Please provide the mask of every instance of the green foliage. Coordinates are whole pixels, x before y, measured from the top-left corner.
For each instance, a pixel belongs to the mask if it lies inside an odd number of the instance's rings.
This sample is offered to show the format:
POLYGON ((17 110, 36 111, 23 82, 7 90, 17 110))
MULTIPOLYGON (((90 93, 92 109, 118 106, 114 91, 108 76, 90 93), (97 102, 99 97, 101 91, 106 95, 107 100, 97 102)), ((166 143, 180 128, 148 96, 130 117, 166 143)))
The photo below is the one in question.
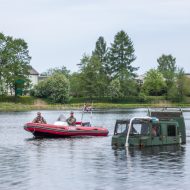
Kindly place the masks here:
POLYGON ((162 56, 157 59, 158 65, 158 71, 163 74, 163 76, 165 80, 167 87, 168 91, 170 88, 173 84, 174 80, 177 67, 176 66, 176 58, 175 58, 171 55, 165 55, 163 54, 162 56))
POLYGON ((187 92, 186 88, 187 89, 185 85, 185 81, 186 79, 184 71, 181 67, 180 70, 179 68, 177 74, 176 78, 177 78, 176 82, 176 86, 179 97, 181 97, 183 100, 183 98, 187 92))
MULTIPOLYGON (((34 96, 45 98, 54 103, 63 103, 68 102, 72 96, 76 98, 72 99, 78 101, 88 99, 88 101, 103 102, 138 103, 137 102, 149 103, 163 100, 163 97, 156 95, 167 95, 167 100, 177 101, 180 102, 185 101, 186 96, 190 95, 190 79, 185 77, 183 69, 177 69, 176 60, 172 55, 163 55, 157 59, 158 65, 157 70, 151 69, 146 75, 143 86, 138 85, 135 79, 135 72, 138 68, 131 66, 136 58, 132 41, 125 31, 120 31, 115 35, 113 43, 111 43, 111 47, 107 47, 106 41, 101 35, 96 42, 92 55, 84 55, 81 60, 79 72, 71 74, 64 65, 60 68, 51 68, 42 74, 49 77, 37 85, 31 93, 34 96)), ((8 88, 15 92, 26 93, 30 82, 28 78, 29 74, 29 66, 30 58, 27 45, 25 41, 21 39, 13 39, 13 37, 7 36, 0 32, 0 97, 6 97, 8 88)))
POLYGON ((152 69, 148 71, 144 80, 144 83, 142 87, 143 91, 146 95, 162 95, 165 90, 166 86, 166 84, 164 80, 163 76, 158 70, 152 69))
POLYGON ((57 67, 55 68, 51 68, 47 70, 47 71, 42 73, 41 75, 44 76, 51 76, 55 74, 56 73, 64 74, 67 78, 70 76, 70 71, 68 70, 67 69, 65 66, 60 67, 62 68, 57 67))
MULTIPOLYGON (((16 102, 16 103, 27 104, 33 104, 35 99, 33 98, 35 97, 27 96, 19 96, 21 97, 17 97, 16 102)), ((0 96, 0 102, 14 103, 13 102, 15 103, 15 97, 11 96, 0 96)))
POLYGON ((109 48, 107 59, 107 68, 109 69, 109 73, 110 73, 112 77, 116 78, 122 74, 123 72, 124 71, 134 75, 134 71, 138 70, 130 64, 132 64, 132 63, 136 58, 134 54, 134 49, 133 44, 131 40, 128 35, 123 31, 119 31, 115 36, 114 41, 111 45, 111 48, 109 48))
POLYGON ((184 80, 185 85, 184 83, 186 91, 185 94, 186 96, 190 96, 190 78, 186 77, 185 78, 185 82, 184 80))
POLYGON ((69 81, 63 74, 59 73, 55 73, 55 74, 48 78, 40 82, 39 83, 34 89, 34 96, 43 98, 47 98, 54 103, 66 103, 69 99, 70 86, 69 81))
POLYGON ((96 44, 95 49, 92 53, 93 56, 97 56, 102 64, 103 65, 104 65, 106 61, 107 47, 106 43, 103 37, 101 36, 100 36, 97 41, 96 44))
POLYGON ((48 95, 48 91, 49 91, 47 87, 48 87, 48 83, 46 78, 45 80, 40 81, 36 86, 35 85, 31 92, 31 95, 42 98, 47 98, 49 94, 48 95))
POLYGON ((75 103, 79 103, 84 104, 84 102, 93 102, 93 104, 96 103, 120 103, 124 104, 129 103, 147 103, 157 103, 164 102, 165 100, 165 96, 146 96, 146 95, 141 93, 139 96, 133 96, 121 97, 116 96, 111 98, 110 96, 108 97, 100 97, 102 98, 97 97, 93 97, 90 99, 87 97, 79 97, 70 99, 69 103, 71 104, 75 103))
POLYGON ((83 81, 82 82, 81 75, 81 74, 76 72, 72 74, 71 74, 69 78, 70 84, 70 92, 71 96, 78 97, 82 96, 83 95, 82 88, 81 90, 82 86, 81 85, 83 81))
POLYGON ((177 70, 175 82, 172 86, 168 91, 168 99, 173 101, 176 102, 180 102, 184 101, 185 97, 185 96, 189 94, 190 90, 189 84, 190 80, 186 77, 183 69, 181 68, 180 68, 177 70))
MULTIPOLYGON (((87 96, 91 98, 95 96, 99 97, 110 96, 110 98, 121 96, 128 96, 137 94, 137 85, 134 79, 135 74, 133 73, 138 69, 131 65, 135 59, 134 50, 132 42, 128 36, 124 31, 121 31, 116 34, 113 45, 111 43, 111 48, 107 48, 106 43, 103 37, 99 37, 96 43, 95 50, 93 51, 91 56, 84 55, 81 60, 80 67, 80 72, 78 76, 78 83, 75 79, 75 85, 72 81, 71 86, 73 92, 73 85, 76 89, 80 89, 80 95, 87 96), (115 92, 111 90, 113 87, 120 90, 115 92), (77 88, 76 84, 80 85, 77 88), (117 84, 119 85, 117 88, 117 84)), ((76 94, 78 93, 72 93, 72 95, 76 94)))
POLYGON ((113 79, 108 87, 108 94, 111 99, 120 98, 124 95, 122 93, 121 91, 121 87, 119 79, 114 79, 114 81, 113 79))
POLYGON ((125 96, 133 96, 138 94, 137 90, 138 88, 136 80, 134 80, 134 78, 131 74, 124 70, 122 71, 121 72, 121 76, 118 77, 120 82, 121 90, 121 91, 124 97, 125 96))
POLYGON ((148 97, 147 96, 144 92, 140 92, 138 97, 140 102, 147 102, 148 97))
POLYGON ((28 47, 26 42, 24 40, 20 39, 13 39, 13 38, 9 36, 5 36, 4 34, 0 33, 0 78, 1 82, 0 87, 4 92, 8 88, 15 92, 15 96, 16 94, 17 88, 21 87, 18 87, 16 81, 20 80, 24 80, 24 82, 22 88, 26 88, 29 87, 29 77, 29 65, 31 57, 29 55, 28 47))
POLYGON ((107 84, 108 82, 106 74, 103 71, 103 66, 98 57, 94 55, 95 56, 88 56, 84 55, 81 61, 81 71, 79 79, 80 81, 80 88, 82 92, 83 96, 87 96, 90 98, 94 96, 104 96, 105 93, 107 89, 107 84))

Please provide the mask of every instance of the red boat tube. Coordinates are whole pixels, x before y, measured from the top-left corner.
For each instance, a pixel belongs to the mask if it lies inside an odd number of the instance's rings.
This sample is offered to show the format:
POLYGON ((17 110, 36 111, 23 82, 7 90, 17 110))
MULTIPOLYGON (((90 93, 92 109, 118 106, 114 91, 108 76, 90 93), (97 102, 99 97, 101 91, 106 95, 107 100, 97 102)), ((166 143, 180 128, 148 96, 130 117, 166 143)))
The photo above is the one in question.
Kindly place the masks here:
POLYGON ((76 126, 64 126, 49 124, 31 123, 27 123, 24 125, 24 129, 29 132, 31 132, 34 136, 39 137, 63 137, 82 136, 107 136, 109 132, 108 129, 100 127, 96 127, 82 126, 80 122, 77 122, 78 125, 76 126))

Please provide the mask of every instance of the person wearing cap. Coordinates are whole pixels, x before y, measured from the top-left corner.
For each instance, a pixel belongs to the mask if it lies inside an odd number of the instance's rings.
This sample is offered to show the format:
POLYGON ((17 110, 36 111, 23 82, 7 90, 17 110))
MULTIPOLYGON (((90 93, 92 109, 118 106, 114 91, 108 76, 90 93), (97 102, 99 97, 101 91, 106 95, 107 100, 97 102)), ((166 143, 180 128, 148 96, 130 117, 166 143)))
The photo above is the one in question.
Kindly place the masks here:
POLYGON ((75 126, 76 120, 76 118, 74 116, 74 112, 71 112, 70 115, 70 117, 66 120, 68 124, 68 125, 73 126, 75 126))
POLYGON ((31 121, 34 123, 45 123, 46 124, 47 123, 45 119, 42 117, 41 112, 37 112, 37 117, 33 119, 35 120, 31 121))

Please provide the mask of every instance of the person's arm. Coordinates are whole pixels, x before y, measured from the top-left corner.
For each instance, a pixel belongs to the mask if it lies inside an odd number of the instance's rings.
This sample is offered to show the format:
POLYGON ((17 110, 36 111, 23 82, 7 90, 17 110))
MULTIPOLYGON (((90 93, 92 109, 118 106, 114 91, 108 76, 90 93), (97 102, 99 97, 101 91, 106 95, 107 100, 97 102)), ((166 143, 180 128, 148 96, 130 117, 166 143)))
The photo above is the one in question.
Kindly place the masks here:
POLYGON ((34 118, 32 122, 32 123, 36 123, 37 119, 38 118, 34 118))
POLYGON ((47 124, 46 120, 42 117, 42 120, 44 124, 47 124))

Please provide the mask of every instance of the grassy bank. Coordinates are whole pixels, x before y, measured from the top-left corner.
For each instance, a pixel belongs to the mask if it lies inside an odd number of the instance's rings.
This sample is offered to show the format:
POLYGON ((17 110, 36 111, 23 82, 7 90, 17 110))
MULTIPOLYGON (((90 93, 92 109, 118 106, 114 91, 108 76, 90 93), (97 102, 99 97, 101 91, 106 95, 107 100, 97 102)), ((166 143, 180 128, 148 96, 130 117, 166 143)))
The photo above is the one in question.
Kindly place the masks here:
MULTIPOLYGON (((83 106, 85 101, 81 102, 82 101, 76 102, 78 101, 71 102, 68 104, 52 104, 46 101, 32 97, 28 96, 24 96, 26 97, 18 97, 16 101, 15 101, 14 97, 9 97, 1 98, 0 101, 0 110, 1 112, 16 111, 20 111, 41 110, 62 110, 81 109, 83 106)), ((185 103, 172 103, 168 101, 159 99, 154 99, 150 102, 143 103, 125 102, 116 103, 106 102, 94 102, 92 106, 96 109, 113 109, 122 108, 120 109, 129 108, 141 108, 166 107, 179 107, 183 108, 186 107, 190 107, 190 101, 186 101, 185 103)))
MULTIPOLYGON (((48 104, 40 102, 37 103, 31 104, 13 103, 0 103, 0 111, 8 112, 9 111, 21 111, 40 110, 64 110, 77 109, 81 109, 83 106, 83 104, 81 103, 67 104, 48 104)), ((121 109, 128 108, 142 108, 147 107, 151 108, 156 107, 182 107, 180 108, 186 107, 190 107, 190 104, 185 104, 173 103, 168 104, 164 103, 150 104, 126 104, 108 103, 94 103, 93 106, 96 109, 110 109, 123 108, 121 109)))

